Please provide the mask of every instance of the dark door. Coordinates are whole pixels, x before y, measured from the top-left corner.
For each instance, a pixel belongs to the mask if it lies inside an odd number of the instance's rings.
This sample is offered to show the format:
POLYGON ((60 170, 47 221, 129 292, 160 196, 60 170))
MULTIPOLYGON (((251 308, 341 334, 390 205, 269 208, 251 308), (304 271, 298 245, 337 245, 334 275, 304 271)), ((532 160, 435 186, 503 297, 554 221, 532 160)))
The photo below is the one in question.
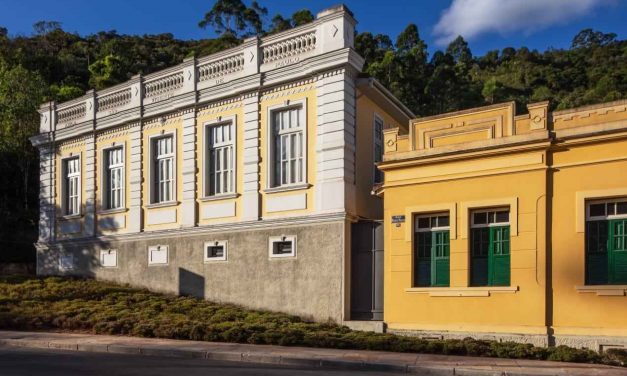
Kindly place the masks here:
POLYGON ((383 320, 383 255, 383 223, 375 221, 361 221, 353 224, 352 223, 351 246, 351 320, 383 320))

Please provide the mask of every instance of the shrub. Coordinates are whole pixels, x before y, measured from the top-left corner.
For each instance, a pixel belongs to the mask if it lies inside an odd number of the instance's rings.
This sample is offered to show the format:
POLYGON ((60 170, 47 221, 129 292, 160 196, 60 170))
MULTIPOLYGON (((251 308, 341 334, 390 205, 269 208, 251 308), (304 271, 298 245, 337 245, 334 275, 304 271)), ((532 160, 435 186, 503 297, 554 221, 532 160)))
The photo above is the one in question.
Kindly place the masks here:
POLYGON ((231 304, 219 304, 199 299, 152 293, 144 290, 86 279, 52 277, 46 278, 0 277, 0 329, 41 330, 60 329, 105 334, 181 339, 327 348, 354 349, 528 359, 545 359, 574 362, 596 362, 624 366, 627 362, 627 350, 609 349, 601 355, 591 351, 565 347, 545 348, 511 342, 484 341, 467 338, 460 340, 433 340, 389 334, 353 331, 346 327, 330 323, 318 323, 306 322, 295 316, 279 313, 249 310, 231 304))

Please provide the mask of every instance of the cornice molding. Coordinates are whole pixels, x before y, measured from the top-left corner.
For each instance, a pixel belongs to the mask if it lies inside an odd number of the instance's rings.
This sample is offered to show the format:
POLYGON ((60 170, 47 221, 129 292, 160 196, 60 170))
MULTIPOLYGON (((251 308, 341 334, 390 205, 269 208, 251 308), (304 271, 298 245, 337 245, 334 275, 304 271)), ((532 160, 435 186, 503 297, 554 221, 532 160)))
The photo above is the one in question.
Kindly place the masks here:
POLYGON ((75 237, 68 239, 59 240, 53 243, 38 243, 42 246, 78 246, 96 243, 141 241, 165 238, 175 236, 177 238, 197 236, 226 232, 247 232, 253 230, 262 230, 276 228, 280 226, 294 227, 298 226, 317 225, 336 222, 353 222, 357 219, 343 212, 338 213, 322 214, 317 215, 248 221, 190 227, 164 230, 146 231, 138 233, 132 233, 112 235, 105 235, 94 237, 75 237))

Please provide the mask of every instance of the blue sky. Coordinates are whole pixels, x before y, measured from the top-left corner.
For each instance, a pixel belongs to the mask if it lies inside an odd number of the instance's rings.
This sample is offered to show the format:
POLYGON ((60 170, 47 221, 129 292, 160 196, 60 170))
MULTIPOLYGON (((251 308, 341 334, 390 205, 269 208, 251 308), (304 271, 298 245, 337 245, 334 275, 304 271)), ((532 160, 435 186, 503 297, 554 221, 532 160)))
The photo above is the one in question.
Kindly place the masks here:
MULTIPOLYGON (((621 0, 344 0, 359 22, 357 30, 388 34, 394 38, 408 23, 416 23, 431 52, 442 47, 454 35, 461 34, 467 39, 474 54, 479 55, 496 48, 526 46, 532 49, 544 50, 551 47, 560 48, 568 47, 573 36, 582 28, 591 28, 606 32, 615 32, 621 40, 627 38, 627 1, 621 0)), ((212 4, 213 0, 109 0, 105 2, 90 0, 0 0, 0 26, 6 27, 11 35, 29 35, 32 31, 32 24, 40 20, 53 20, 61 22, 65 30, 85 34, 114 29, 124 34, 149 34, 169 32, 182 39, 198 39, 214 35, 212 31, 199 29, 197 23, 212 4)), ((287 17, 296 10, 309 7, 314 13, 331 5, 337 4, 339 0, 258 0, 269 9, 268 22, 273 14, 280 13, 287 17)))

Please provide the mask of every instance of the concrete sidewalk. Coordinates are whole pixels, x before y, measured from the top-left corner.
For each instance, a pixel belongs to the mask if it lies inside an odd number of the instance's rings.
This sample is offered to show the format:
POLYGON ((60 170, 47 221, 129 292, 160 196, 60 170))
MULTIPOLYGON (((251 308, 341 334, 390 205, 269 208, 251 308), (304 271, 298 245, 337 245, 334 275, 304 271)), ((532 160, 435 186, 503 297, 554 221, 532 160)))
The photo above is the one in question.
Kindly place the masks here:
POLYGON ((0 331, 0 345, 35 348, 48 348, 78 351, 120 353, 151 356, 189 358, 203 358, 211 360, 277 364, 303 367, 385 371, 426 375, 611 375, 627 375, 627 368, 612 367, 600 365, 539 361, 417 354, 349 350, 323 349, 190 341, 155 339, 115 336, 37 332, 0 331))

